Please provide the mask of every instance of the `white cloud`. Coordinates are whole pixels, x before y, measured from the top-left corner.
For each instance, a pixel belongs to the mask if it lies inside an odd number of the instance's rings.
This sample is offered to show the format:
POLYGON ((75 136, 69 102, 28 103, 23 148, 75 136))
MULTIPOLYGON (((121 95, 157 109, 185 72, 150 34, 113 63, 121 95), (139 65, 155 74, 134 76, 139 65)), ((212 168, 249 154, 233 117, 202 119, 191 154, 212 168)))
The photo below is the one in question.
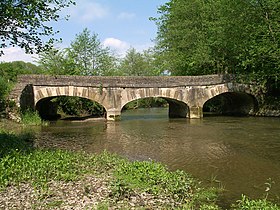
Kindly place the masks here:
POLYGON ((154 47, 154 43, 150 42, 151 43, 138 44, 134 45, 134 47, 137 51, 141 52, 150 48, 154 47))
POLYGON ((18 61, 33 62, 33 64, 38 57, 38 55, 34 54, 33 55, 27 54, 21 48, 17 47, 7 47, 9 48, 2 49, 4 53, 5 54, 0 57, 0 62, 2 61, 7 62, 18 61))
POLYGON ((132 13, 123 12, 121 13, 116 17, 119 19, 125 20, 130 19, 134 19, 132 18, 136 17, 136 14, 132 13))
POLYGON ((77 1, 77 2, 76 6, 70 7, 67 12, 67 15, 70 15, 70 19, 77 20, 84 23, 87 23, 97 19, 101 19, 105 17, 109 14, 109 10, 105 7, 98 3, 87 1, 77 1))
POLYGON ((112 38, 107 38, 103 41, 103 45, 106 47, 108 47, 113 50, 118 54, 121 56, 125 55, 126 51, 129 49, 130 45, 130 44, 124 41, 118 40, 120 39, 112 38))
POLYGON ((125 56, 128 49, 132 47, 136 49, 139 52, 141 52, 150 48, 154 46, 154 43, 151 42, 142 44, 133 44, 133 45, 127 42, 119 40, 120 39, 112 38, 107 38, 103 41, 103 45, 106 47, 108 47, 111 49, 120 56, 123 57, 125 56))

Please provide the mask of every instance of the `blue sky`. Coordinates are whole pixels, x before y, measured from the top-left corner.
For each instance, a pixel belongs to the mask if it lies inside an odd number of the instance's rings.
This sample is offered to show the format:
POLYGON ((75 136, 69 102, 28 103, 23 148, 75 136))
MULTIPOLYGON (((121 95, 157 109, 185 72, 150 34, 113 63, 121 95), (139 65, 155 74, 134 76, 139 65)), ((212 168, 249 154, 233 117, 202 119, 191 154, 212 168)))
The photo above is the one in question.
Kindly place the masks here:
MULTIPOLYGON (((157 28, 154 22, 149 20, 149 17, 158 17, 157 8, 161 5, 165 4, 169 0, 76 0, 76 6, 72 6, 62 11, 62 16, 70 15, 69 21, 62 20, 51 24, 55 30, 59 30, 61 32, 57 36, 62 38, 64 42, 56 46, 61 48, 68 47, 70 43, 74 40, 76 34, 80 33, 84 28, 88 28, 93 33, 97 33, 100 40, 104 45, 109 47, 122 56, 129 47, 133 47, 140 51, 154 45, 152 40, 156 37, 157 28)), ((7 61, 21 60, 30 62, 34 61, 35 56, 26 55, 21 49, 8 47, 10 48, 4 49, 5 55, 0 57, 0 61, 7 61)))

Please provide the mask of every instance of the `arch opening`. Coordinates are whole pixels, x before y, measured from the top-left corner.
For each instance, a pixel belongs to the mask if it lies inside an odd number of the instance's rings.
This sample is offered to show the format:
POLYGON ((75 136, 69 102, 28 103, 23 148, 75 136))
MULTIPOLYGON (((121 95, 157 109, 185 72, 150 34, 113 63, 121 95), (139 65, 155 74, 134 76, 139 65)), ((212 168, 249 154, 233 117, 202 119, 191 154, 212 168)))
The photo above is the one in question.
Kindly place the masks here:
POLYGON ((142 108, 161 108, 168 107, 168 114, 169 118, 185 118, 189 117, 189 106, 185 103, 181 101, 175 99, 164 97, 147 97, 145 98, 136 99, 131 101, 130 101, 123 106, 121 111, 133 109, 142 108))
POLYGON ((56 120, 60 119, 65 120, 84 120, 88 118, 99 117, 104 117, 106 113, 105 108, 100 104, 96 102, 89 99, 75 96, 52 96, 54 97, 49 97, 41 99, 36 103, 35 108, 38 112, 40 116, 43 120, 56 120))
POLYGON ((257 112, 258 106, 258 105, 257 101, 255 97, 249 94, 241 92, 227 92, 216 96, 210 99, 204 103, 203 108, 203 112, 205 116, 213 115, 221 115, 240 116, 244 116, 253 115, 257 112))

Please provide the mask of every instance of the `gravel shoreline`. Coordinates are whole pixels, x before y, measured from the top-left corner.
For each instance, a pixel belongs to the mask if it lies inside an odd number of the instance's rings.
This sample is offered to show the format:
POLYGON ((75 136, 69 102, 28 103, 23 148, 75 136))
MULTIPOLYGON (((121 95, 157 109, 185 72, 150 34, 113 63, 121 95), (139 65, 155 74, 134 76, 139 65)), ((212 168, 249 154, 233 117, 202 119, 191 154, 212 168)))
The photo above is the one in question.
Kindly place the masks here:
POLYGON ((180 203, 176 202, 171 198, 152 195, 148 193, 134 193, 128 197, 124 197, 123 199, 119 200, 114 199, 111 195, 110 184, 111 176, 97 177, 98 176, 87 175, 80 180, 75 182, 53 181, 48 182, 46 187, 40 190, 28 183, 23 183, 16 186, 9 186, 4 190, 0 192, 0 209, 6 210, 17 209, 36 209, 40 210, 49 209, 57 209, 66 210, 73 209, 77 210, 88 209, 138 209, 140 208, 145 209, 166 209, 167 206, 171 208, 176 206, 180 206, 180 203))

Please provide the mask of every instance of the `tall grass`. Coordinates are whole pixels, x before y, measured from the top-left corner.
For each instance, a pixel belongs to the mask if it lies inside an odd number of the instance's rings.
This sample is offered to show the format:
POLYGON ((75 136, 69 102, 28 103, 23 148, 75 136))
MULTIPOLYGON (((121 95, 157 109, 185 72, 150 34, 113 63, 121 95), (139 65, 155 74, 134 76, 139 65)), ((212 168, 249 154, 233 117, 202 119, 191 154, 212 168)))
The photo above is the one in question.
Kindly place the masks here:
POLYGON ((266 199, 261 199, 253 200, 244 195, 242 195, 242 199, 237 201, 236 204, 233 204, 232 207, 233 210, 279 210, 280 208, 280 207, 275 204, 272 203, 266 199))
POLYGON ((39 112, 29 110, 25 110, 27 111, 22 112, 21 117, 21 122, 25 125, 40 125, 42 124, 42 120, 38 113, 39 112))

